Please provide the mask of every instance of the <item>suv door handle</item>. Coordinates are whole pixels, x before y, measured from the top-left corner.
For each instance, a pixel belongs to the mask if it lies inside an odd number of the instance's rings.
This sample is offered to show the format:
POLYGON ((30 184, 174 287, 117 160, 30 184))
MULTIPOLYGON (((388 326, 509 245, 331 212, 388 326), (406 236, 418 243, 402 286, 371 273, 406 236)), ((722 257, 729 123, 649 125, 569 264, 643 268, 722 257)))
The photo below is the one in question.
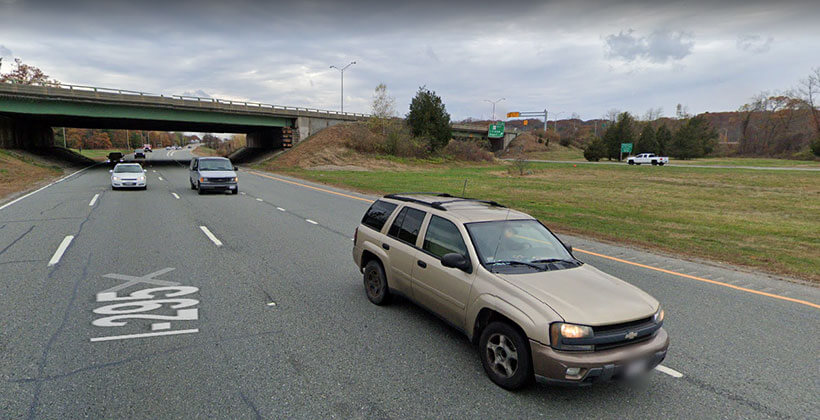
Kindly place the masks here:
POLYGON ((388 244, 384 243, 383 242, 382 247, 383 249, 388 250, 390 249, 390 246, 388 244))
POLYGON ((422 268, 426 268, 427 266, 428 265, 424 262, 420 260, 417 260, 417 265, 422 268))

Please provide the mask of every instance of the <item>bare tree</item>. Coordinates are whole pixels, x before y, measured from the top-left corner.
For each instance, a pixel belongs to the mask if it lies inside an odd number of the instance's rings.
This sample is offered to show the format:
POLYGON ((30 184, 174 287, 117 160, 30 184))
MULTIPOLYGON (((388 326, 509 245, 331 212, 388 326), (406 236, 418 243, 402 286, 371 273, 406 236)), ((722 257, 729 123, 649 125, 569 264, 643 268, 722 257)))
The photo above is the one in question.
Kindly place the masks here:
POLYGON ((820 109, 817 108, 820 107, 820 67, 816 67, 807 78, 800 81, 798 86, 794 95, 801 103, 801 108, 805 108, 809 111, 813 121, 816 135, 820 137, 820 109))
POLYGON ((660 107, 650 108, 649 108, 644 115, 642 119, 645 121, 649 122, 654 121, 662 117, 664 112, 662 107, 658 106, 660 107))
POLYGON ((610 122, 610 123, 614 123, 617 119, 621 112, 620 110, 614 108, 609 110, 604 114, 603 118, 610 122))
POLYGON ((394 98, 388 94, 386 85, 384 83, 380 83, 375 89, 371 109, 371 121, 373 126, 381 130, 382 134, 386 134, 386 130, 391 119, 395 117, 395 98, 394 98))

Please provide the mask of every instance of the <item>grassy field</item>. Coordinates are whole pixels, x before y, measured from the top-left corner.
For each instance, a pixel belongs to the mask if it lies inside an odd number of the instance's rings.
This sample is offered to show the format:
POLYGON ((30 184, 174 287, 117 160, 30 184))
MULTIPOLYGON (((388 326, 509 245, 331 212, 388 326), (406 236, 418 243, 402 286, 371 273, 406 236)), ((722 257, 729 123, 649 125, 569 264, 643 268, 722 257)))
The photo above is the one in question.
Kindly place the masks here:
POLYGON ((464 180, 468 180, 467 195, 497 201, 532 214, 557 230, 744 266, 820 282, 820 172, 793 172, 677 167, 634 167, 605 165, 531 164, 532 175, 510 176, 507 165, 464 166, 455 168, 432 164, 412 170, 340 171, 319 171, 294 168, 277 168, 274 160, 267 169, 366 192, 381 193, 408 191, 439 191, 460 195, 464 180))
POLYGON ((81 152, 77 149, 69 149, 84 156, 90 159, 97 161, 105 161, 108 157, 109 152, 120 152, 125 155, 129 153, 133 153, 133 150, 123 149, 83 149, 81 152))
POLYGON ((200 146, 194 149, 193 149, 192 153, 197 156, 221 156, 217 150, 204 146, 200 146))

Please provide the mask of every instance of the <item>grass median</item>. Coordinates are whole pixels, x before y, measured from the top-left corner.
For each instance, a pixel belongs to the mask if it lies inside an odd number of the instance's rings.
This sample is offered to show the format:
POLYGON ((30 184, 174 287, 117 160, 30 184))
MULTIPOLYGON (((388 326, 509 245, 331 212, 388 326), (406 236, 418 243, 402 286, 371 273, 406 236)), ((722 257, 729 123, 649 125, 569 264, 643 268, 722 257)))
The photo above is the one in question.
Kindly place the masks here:
POLYGON ((510 175, 507 165, 493 165, 450 167, 440 164, 424 164, 408 170, 323 171, 294 168, 266 168, 303 178, 371 193, 385 193, 407 191, 439 191, 460 195, 466 178, 468 196, 494 200, 531 214, 558 231, 577 234, 739 265, 820 282, 820 172, 763 171, 759 170, 671 167, 552 164, 530 164, 531 175, 522 176, 510 175))

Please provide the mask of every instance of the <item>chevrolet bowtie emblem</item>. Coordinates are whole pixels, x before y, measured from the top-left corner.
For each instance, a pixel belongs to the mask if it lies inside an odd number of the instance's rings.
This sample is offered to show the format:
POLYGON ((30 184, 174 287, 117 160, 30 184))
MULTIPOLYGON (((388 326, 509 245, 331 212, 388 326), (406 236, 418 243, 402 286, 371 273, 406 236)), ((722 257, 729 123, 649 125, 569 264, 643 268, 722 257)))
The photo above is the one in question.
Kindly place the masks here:
POLYGON ((634 331, 631 331, 625 335, 625 339, 630 340, 635 338, 636 336, 637 338, 638 333, 634 331))

